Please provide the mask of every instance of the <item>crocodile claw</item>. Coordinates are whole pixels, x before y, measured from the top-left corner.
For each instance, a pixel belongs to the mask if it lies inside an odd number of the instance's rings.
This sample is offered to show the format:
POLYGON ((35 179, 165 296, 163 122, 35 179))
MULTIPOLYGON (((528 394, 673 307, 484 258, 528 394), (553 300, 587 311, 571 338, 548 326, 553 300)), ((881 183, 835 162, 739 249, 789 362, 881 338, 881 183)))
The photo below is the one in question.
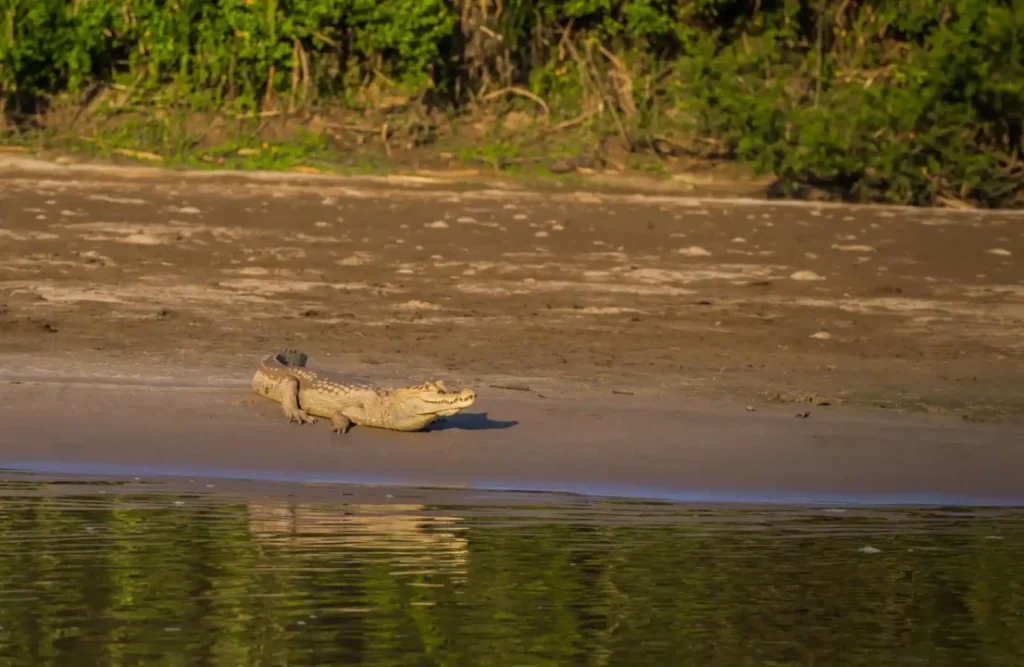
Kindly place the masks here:
POLYGON ((316 424, 317 419, 301 411, 296 412, 288 415, 288 421, 291 422, 300 424, 316 424))

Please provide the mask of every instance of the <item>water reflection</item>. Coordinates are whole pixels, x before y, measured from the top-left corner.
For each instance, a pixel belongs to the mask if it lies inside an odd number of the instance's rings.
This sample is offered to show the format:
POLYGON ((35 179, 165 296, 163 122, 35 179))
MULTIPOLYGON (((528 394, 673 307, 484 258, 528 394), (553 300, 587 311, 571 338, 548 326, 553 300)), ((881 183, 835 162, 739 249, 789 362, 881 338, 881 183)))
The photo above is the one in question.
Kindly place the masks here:
POLYGON ((469 541, 459 532, 461 517, 432 514, 428 506, 420 504, 385 504, 346 503, 342 506, 284 502, 248 502, 249 530, 259 540, 286 544, 291 551, 328 553, 337 550, 361 553, 363 558, 384 556, 397 564, 417 569, 418 574, 445 572, 451 576, 465 575, 469 541))
POLYGON ((1008 510, 935 509, 889 510, 722 509, 581 499, 474 502, 363 499, 352 494, 249 494, 183 492, 156 484, 56 484, 25 477, 0 483, 0 664, 5 665, 435 665, 896 665, 1019 665, 1024 648, 1024 514, 1008 510))

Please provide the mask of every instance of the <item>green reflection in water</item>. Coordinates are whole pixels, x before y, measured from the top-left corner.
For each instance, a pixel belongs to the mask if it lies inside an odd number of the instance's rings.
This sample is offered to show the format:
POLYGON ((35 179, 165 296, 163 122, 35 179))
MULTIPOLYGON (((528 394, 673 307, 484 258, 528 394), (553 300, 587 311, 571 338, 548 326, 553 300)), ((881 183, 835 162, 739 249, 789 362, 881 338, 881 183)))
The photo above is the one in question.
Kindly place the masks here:
POLYGON ((564 505, 442 505, 393 501, 357 502, 351 491, 333 498, 278 495, 264 497, 162 492, 150 485, 57 486, 21 480, 0 485, 0 665, 701 665, 714 666, 761 665, 1020 665, 1024 650, 1024 513, 947 510, 833 512, 801 509, 713 510, 654 504, 568 499, 564 505))

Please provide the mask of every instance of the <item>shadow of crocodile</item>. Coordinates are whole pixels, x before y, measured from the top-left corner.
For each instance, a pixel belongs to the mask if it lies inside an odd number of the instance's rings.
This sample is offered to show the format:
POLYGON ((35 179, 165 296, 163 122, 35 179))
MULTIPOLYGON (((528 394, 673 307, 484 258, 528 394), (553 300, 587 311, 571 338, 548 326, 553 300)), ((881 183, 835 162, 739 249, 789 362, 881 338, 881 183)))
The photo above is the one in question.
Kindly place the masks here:
POLYGON ((497 430, 510 428, 518 424, 518 421, 499 421, 490 419, 486 413, 460 413, 446 418, 442 421, 436 422, 426 429, 427 431, 458 430, 476 431, 487 430, 497 430))

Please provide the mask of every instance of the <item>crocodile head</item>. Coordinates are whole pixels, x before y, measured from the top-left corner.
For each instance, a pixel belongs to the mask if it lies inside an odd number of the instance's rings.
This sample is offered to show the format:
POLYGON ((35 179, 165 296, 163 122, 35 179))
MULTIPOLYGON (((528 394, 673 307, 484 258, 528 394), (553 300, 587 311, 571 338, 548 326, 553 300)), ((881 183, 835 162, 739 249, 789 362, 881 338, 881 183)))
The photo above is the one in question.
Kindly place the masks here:
POLYGON ((445 417, 453 415, 473 405, 476 399, 476 394, 473 390, 464 389, 458 392, 448 391, 443 382, 427 382, 421 385, 394 390, 390 396, 401 406, 401 410, 407 414, 426 417, 428 416, 445 417))

